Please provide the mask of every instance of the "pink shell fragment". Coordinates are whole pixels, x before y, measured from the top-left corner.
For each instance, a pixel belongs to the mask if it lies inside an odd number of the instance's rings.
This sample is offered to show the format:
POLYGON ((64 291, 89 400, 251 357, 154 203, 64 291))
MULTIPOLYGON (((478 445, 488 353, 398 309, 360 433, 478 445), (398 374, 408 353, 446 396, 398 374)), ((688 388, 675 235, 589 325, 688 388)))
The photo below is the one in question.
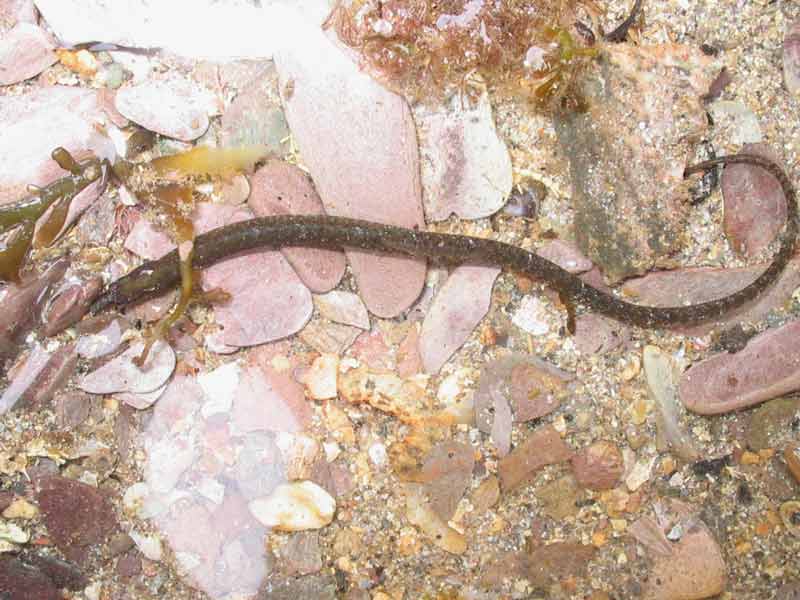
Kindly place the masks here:
POLYGON ((679 384, 679 396, 687 409, 700 414, 720 414, 748 407, 782 395, 800 388, 800 321, 794 321, 776 329, 769 330, 753 338, 742 351, 732 354, 720 354, 695 364, 684 373, 679 384))
MULTIPOLYGON (((308 322, 313 311, 313 304, 311 294, 279 251, 259 251, 232 258, 216 264, 204 271, 203 286, 206 290, 220 288, 231 295, 230 301, 214 307, 217 323, 222 326, 223 330, 217 341, 230 346, 251 346, 279 339, 296 333, 308 322)), ((201 232, 226 224, 240 221, 252 217, 249 211, 228 205, 201 204, 198 208, 196 225, 201 232)))
POLYGON ((151 392, 164 385, 174 370, 176 363, 175 353, 167 343, 160 340, 154 343, 142 368, 136 366, 132 361, 141 355, 144 345, 143 341, 133 345, 127 350, 107 363, 83 377, 79 383, 79 387, 88 393, 107 394, 118 392, 132 392, 136 393, 151 392))
POLYGON ((429 373, 436 373, 452 355, 469 337, 474 329, 486 314, 490 305, 492 287, 501 269, 491 267, 461 266, 454 270, 440 290, 423 322, 420 338, 420 351, 425 371, 429 373))
POLYGON ((209 96, 195 84, 187 80, 171 79, 163 81, 147 81, 129 86, 118 91, 115 98, 115 107, 125 117, 147 129, 183 141, 191 141, 201 136, 209 128, 209 96))
MULTIPOLYGON (((325 214, 322 203, 308 176, 295 166, 282 161, 272 160, 262 167, 251 177, 251 194, 248 203, 256 216, 265 216, 287 214, 325 214)), ((284 248, 281 252, 312 292, 319 293, 327 292, 336 286, 344 273, 346 263, 344 253, 337 251, 309 248, 284 248)))
MULTIPOLYGON (((387 90, 362 71, 319 29, 299 44, 276 56, 287 119, 328 214, 366 219, 408 227, 424 227, 419 176, 419 162, 415 126, 408 106, 403 98, 387 90)), ((424 261, 351 250, 346 250, 361 295, 371 313, 387 318, 395 316, 412 304, 423 287, 426 267, 424 261)))
POLYGON ((0 39, 0 85, 8 85, 23 81, 35 76, 57 61, 52 42, 44 31, 36 25, 25 23, 19 23, 0 39))

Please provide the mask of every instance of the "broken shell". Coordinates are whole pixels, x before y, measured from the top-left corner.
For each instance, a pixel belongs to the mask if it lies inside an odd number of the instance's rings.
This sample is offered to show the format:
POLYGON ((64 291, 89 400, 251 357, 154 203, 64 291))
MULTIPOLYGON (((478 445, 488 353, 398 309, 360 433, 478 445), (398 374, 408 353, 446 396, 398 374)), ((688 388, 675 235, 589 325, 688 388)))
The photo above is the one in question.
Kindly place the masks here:
POLYGON ((335 500, 321 487, 310 481, 303 481, 279 485, 269 496, 254 500, 249 503, 249 510, 257 520, 266 526, 283 531, 297 531, 323 528, 331 522, 336 508, 335 500))
POLYGON ((789 532, 796 537, 800 537, 800 501, 792 500, 783 503, 780 507, 779 512, 781 518, 784 525, 789 532))
POLYGON ((796 443, 788 443, 784 450, 784 456, 789 470, 797 482, 800 483, 800 444, 796 443))
POLYGON ((339 364, 339 357, 334 354, 322 354, 314 360, 310 368, 304 377, 303 382, 307 389, 308 394, 312 399, 319 400, 331 399, 337 397, 337 375, 339 364))

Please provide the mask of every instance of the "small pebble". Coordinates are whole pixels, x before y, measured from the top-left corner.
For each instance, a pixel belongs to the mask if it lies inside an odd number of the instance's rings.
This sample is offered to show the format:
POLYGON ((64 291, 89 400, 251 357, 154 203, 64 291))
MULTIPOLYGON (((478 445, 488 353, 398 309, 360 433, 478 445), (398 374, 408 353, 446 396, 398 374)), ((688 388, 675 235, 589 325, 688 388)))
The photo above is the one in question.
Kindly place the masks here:
POLYGON ((29 520, 34 518, 38 513, 38 508, 23 498, 17 498, 2 512, 2 516, 7 519, 18 519, 29 520))
POLYGON ((605 490, 614 488, 620 480, 624 472, 624 462, 622 454, 617 446, 611 442, 601 440, 583 448, 572 459, 573 473, 579 484, 584 487, 594 490, 605 490))
POLYGON ((335 500, 321 487, 310 481, 303 481, 279 485, 270 496, 256 499, 249 503, 249 510, 257 520, 263 524, 281 531, 297 531, 323 528, 331 522, 336 508, 335 500))

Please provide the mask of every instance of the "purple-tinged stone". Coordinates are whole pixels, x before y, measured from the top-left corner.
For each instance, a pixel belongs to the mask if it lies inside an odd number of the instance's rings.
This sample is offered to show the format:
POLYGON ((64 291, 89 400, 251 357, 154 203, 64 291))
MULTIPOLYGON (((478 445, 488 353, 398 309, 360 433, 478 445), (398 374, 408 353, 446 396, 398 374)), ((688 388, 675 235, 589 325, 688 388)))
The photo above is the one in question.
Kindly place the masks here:
POLYGON ((786 86, 790 93, 796 97, 800 96, 800 20, 793 23, 789 28, 784 39, 783 48, 783 65, 784 79, 786 86))
POLYGON ((436 373, 453 354, 468 338, 489 309, 494 282, 500 272, 499 268, 474 266, 460 266, 453 271, 436 296, 422 324, 419 347, 425 371, 429 373, 436 373))
MULTIPOLYGON (((695 304, 723 297, 741 289, 753 281, 765 269, 765 265, 751 267, 723 269, 719 268, 692 268, 659 272, 626 282, 622 291, 634 302, 656 306, 677 306, 695 304)), ((800 260, 792 259, 775 284, 754 300, 728 313, 720 321, 679 329, 690 335, 703 336, 717 326, 727 326, 743 322, 759 322, 771 311, 781 307, 790 300, 794 291, 800 284, 800 260)))
POLYGON ((793 391, 800 389, 800 321, 795 321, 778 328, 769 330, 753 338, 742 351, 732 354, 719 354, 695 364, 683 374, 679 387, 680 398, 687 409, 700 414, 720 414, 748 407, 793 391))
POLYGON ((147 129, 176 139, 188 142, 200 137, 208 128, 211 105, 209 94, 191 81, 179 79, 171 79, 163 81, 146 81, 119 89, 116 94, 115 105, 118 111, 125 117, 147 129))
MULTIPOLYGON (((279 53, 275 56, 287 120, 328 214, 373 220, 411 228, 424 226, 416 130, 408 105, 402 97, 389 91, 360 70, 319 27, 303 32, 305 41, 279 53)), ((345 250, 361 295, 370 311, 380 317, 391 318, 409 307, 417 298, 424 284, 426 268, 425 261, 353 250, 345 250)))
POLYGON ((55 410, 57 421, 60 427, 67 429, 73 429, 77 427, 88 418, 91 407, 91 398, 87 393, 77 391, 63 393, 57 396, 55 400, 55 410))
MULTIPOLYGON (((246 253, 215 264, 204 272, 203 285, 205 290, 219 288, 229 293, 231 297, 225 304, 214 306, 216 322, 223 327, 223 331, 217 340, 228 346, 251 346, 283 338, 296 333, 307 323, 313 311, 313 304, 310 291, 303 283, 279 251, 266 250, 246 253)), ((252 216, 249 210, 226 205, 214 205, 206 203, 198 206, 196 226, 200 232, 246 219, 252 216)))
POLYGON ((568 383, 573 379, 572 375, 553 366, 537 358, 524 355, 511 355, 494 360, 486 364, 481 372, 479 383, 474 396, 474 404, 476 423, 479 429, 486 433, 492 432, 496 412, 503 403, 508 403, 513 410, 515 422, 523 422, 546 415, 556 409, 569 393, 568 383))
MULTIPOLYGON (((309 214, 320 215, 325 214, 322 203, 309 177, 297 167, 282 161, 270 160, 251 177, 251 193, 248 204, 257 217, 290 214, 309 214)), ((319 293, 327 292, 336 286, 344 273, 346 263, 344 254, 340 251, 309 248, 287 248, 280 251, 312 292, 319 293)))
POLYGON ((40 323, 42 310, 51 294, 51 286, 62 278, 66 272, 68 265, 67 261, 59 261, 41 274, 27 278, 20 284, 10 284, 0 285, 0 367, 3 361, 13 357, 24 338, 40 323))
POLYGON ((573 244, 560 239, 555 239, 548 242, 536 251, 536 254, 560 266, 571 273, 575 274, 589 271, 593 265, 591 261, 573 244))
POLYGON ((140 357, 144 348, 144 342, 137 342, 124 352, 82 378, 79 383, 80 388, 90 393, 101 394, 108 394, 118 392, 131 392, 135 393, 152 392, 164 385, 174 370, 176 363, 175 353, 169 345, 161 340, 157 340, 150 349, 142 367, 137 366, 133 361, 140 357))
POLYGON ((44 334, 49 337, 58 334, 79 321, 88 311, 91 304, 103 289, 103 280, 97 276, 88 278, 68 283, 55 292, 55 297, 48 305, 43 316, 44 324, 44 334))
MULTIPOLYGON (((763 168, 749 164, 732 164, 726 166, 721 176, 721 185, 724 201, 724 229, 735 250, 746 257, 757 255, 761 251, 772 241, 785 224, 787 216, 787 200, 777 179, 763 168)), ((746 144, 742 149, 743 153, 756 154, 775 161, 776 159, 765 144, 746 144)))
MULTIPOLYGON (((108 136, 100 132, 103 124, 109 121, 96 90, 58 86, 41 88, 35 88, 21 95, 0 96, 0 120, 4 125, 3 134, 0 138, 0 156, 5 157, 0 163, 0 205, 15 201, 28 195, 27 187, 31 184, 43 187, 66 174, 50 156, 53 149, 60 146, 65 148, 79 161, 92 155, 113 160, 116 156, 113 143, 108 136)), ((96 182, 80 194, 81 198, 76 198, 72 203, 83 204, 87 194, 97 195, 100 189, 96 182)), ((74 212, 71 207, 69 221, 74 212)))
POLYGON ((0 414, 4 413, 12 409, 28 390, 31 389, 40 373, 44 370, 51 356, 43 347, 37 344, 33 348, 22 364, 16 368, 9 374, 10 378, 10 383, 4 390, 2 396, 0 396, 0 414))
POLYGON ((601 440, 579 450, 572 459, 573 474, 579 485, 594 490, 608 490, 614 488, 620 480, 625 470, 623 457, 618 447, 612 442, 601 440))
POLYGON ((26 554, 24 560, 29 564, 37 568, 49 577, 58 588, 65 588, 75 592, 83 589, 88 585, 89 581, 78 566, 68 561, 44 554, 26 554))
POLYGON ((420 474, 415 480, 423 484, 431 509, 445 522, 452 518, 458 504, 470 483, 475 461, 472 447, 463 443, 452 441, 444 441, 432 448, 425 458, 420 474))
POLYGON ((423 198, 427 219, 440 222, 454 214, 465 219, 474 219, 489 216, 501 208, 512 187, 513 182, 511 160, 507 148, 497 133, 488 96, 484 93, 474 106, 465 107, 459 96, 454 96, 449 106, 433 110, 422 108, 415 113, 421 144, 423 198))
POLYGON ((507 493, 520 486, 529 483, 538 471, 548 465, 563 462, 570 460, 573 454, 569 447, 563 441, 556 430, 552 426, 548 425, 540 428, 531 433, 507 455, 498 461, 498 473, 503 491, 507 493))
POLYGON ((8 85, 20 82, 35 76, 57 61, 53 43, 45 31, 36 25, 28 23, 19 23, 0 39, 0 85, 8 85))
POLYGON ((45 573, 33 566, 24 563, 19 559, 3 554, 0 558, 0 597, 9 600, 62 600, 62 595, 58 587, 45 573))
POLYGON ((619 347, 622 340, 622 335, 625 329, 619 322, 595 313, 586 313, 576 317, 576 329, 574 337, 575 348, 582 354, 587 355, 610 352, 619 347))
POLYGON ((111 502, 101 491, 84 483, 58 476, 42 477, 38 482, 38 504, 49 535, 58 549, 71 561, 81 564, 87 559, 92 547, 101 544, 117 527, 117 522, 111 502))

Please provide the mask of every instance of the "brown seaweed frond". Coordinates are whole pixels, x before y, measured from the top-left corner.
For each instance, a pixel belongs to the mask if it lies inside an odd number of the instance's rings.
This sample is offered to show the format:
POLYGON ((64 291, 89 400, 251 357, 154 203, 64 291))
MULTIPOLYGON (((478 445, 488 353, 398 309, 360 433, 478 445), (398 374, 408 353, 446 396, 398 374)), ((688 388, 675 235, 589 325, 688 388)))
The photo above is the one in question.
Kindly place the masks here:
POLYGON ((32 195, 14 203, 0 207, 0 281, 19 281, 22 267, 31 247, 41 248, 50 245, 62 231, 72 200, 82 191, 92 183, 107 176, 109 165, 107 161, 94 158, 78 163, 66 149, 58 147, 50 154, 55 162, 70 174, 57 180, 42 188, 31 187, 32 195))

